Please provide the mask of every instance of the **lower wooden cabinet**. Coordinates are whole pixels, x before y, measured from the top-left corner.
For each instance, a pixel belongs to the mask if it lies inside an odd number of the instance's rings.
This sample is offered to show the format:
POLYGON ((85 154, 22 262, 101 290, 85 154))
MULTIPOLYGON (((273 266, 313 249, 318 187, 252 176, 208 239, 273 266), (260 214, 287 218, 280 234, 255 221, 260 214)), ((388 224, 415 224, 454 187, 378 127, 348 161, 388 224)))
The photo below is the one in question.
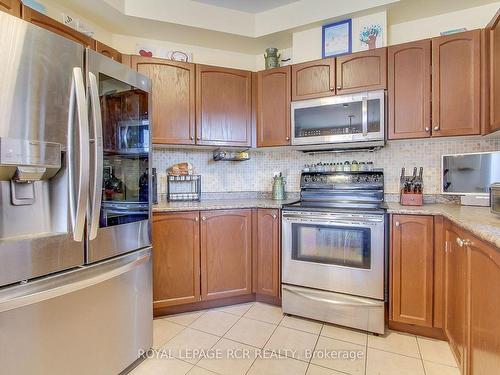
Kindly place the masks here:
POLYGON ((468 297, 467 276, 467 251, 461 242, 465 232, 448 222, 445 227, 445 239, 446 243, 445 260, 444 306, 445 310, 444 331, 456 360, 459 368, 465 373, 467 352, 467 301, 468 297))
POLYGON ((280 217, 278 209, 257 209, 257 223, 256 244, 255 248, 256 252, 256 269, 254 273, 257 295, 263 295, 278 299, 280 295, 280 217))
POLYGON ((243 210, 218 210, 201 212, 201 286, 202 300, 209 300, 228 297, 232 297, 252 293, 252 256, 251 227, 252 217, 250 208, 243 210))
POLYGON ((468 372, 471 375, 494 374, 499 372, 500 368, 500 250, 470 235, 465 235, 462 240, 468 251, 469 264, 468 268, 470 284, 469 288, 470 292, 470 328, 468 372))
POLYGON ((190 212, 155 214, 153 220, 153 293, 154 307, 158 308, 200 301, 200 253, 199 230, 199 211, 190 212))
POLYGON ((391 296, 391 310, 392 320, 403 323, 413 324, 425 327, 433 327, 433 304, 434 290, 433 279, 434 245, 434 216, 406 215, 394 215, 392 219, 392 233, 391 256, 390 260, 392 281, 391 296))

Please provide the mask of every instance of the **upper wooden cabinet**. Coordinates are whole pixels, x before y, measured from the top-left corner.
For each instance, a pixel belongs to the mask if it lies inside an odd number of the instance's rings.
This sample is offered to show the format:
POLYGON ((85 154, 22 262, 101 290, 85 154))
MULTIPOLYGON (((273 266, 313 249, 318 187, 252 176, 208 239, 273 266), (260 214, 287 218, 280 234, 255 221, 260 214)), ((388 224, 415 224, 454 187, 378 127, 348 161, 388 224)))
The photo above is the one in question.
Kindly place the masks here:
POLYGON ((355 53, 338 57, 336 63, 336 78, 337 82, 336 91, 338 95, 362 91, 385 89, 387 88, 387 48, 379 48, 377 49, 369 50, 355 53))
POLYGON ((258 72, 258 79, 257 84, 258 88, 257 99, 258 103, 257 108, 257 147, 274 146, 290 145, 290 137, 291 127, 290 123, 291 81, 291 68, 288 66, 258 72))
POLYGON ((292 65, 291 71, 292 77, 292 101, 316 98, 335 95, 335 85, 336 81, 335 76, 335 58, 329 58, 292 65))
POLYGON ((469 249, 470 306, 470 348, 469 375, 495 374, 500 368, 500 264, 500 251, 492 246, 471 236, 466 236, 464 245, 469 249))
POLYGON ((278 299, 280 294, 280 218, 278 209, 257 209, 257 237, 256 252, 255 256, 257 257, 256 266, 257 269, 255 274, 257 287, 255 293, 268 296, 278 299))
POLYGON ((470 31, 432 39, 432 116, 433 136, 444 136, 475 135, 481 133, 480 115, 481 101, 480 89, 481 75, 480 62, 481 58, 480 51, 480 30, 470 31))
POLYGON ((94 40, 94 45, 93 49, 99 53, 120 63, 122 63, 122 56, 120 52, 113 48, 108 46, 107 45, 96 40, 94 40))
POLYGON ((152 230, 153 240, 153 295, 154 307, 158 308, 199 301, 200 297, 200 260, 199 223, 199 211, 192 212, 154 214, 152 230))
POLYGON ((424 138, 431 136, 431 40, 427 39, 388 47, 388 133, 388 139, 394 139, 424 138))
POLYGON ((465 373, 467 353, 467 302, 468 296, 467 273, 467 250, 460 244, 464 236, 464 232, 452 224, 448 222, 445 226, 446 251, 445 256, 445 312, 444 331, 449 341, 450 347, 462 372, 465 373))
POLYGON ((485 110, 484 108, 486 127, 485 132, 488 133, 500 130, 500 24, 500 11, 499 9, 494 17, 485 29, 484 58, 484 63, 483 68, 485 76, 484 84, 485 110))
POLYGON ((19 0, 0 0, 0 11, 6 12, 12 15, 17 17, 21 17, 21 1, 19 0))
POLYGON ((196 65, 196 143, 203 145, 234 146, 251 146, 252 138, 252 105, 251 72, 247 71, 203 65, 196 65))
POLYGON ((195 144, 195 64, 138 56, 132 56, 131 61, 132 68, 152 79, 152 117, 153 131, 152 138, 154 144, 195 144))
POLYGON ((28 7, 22 4, 22 11, 21 9, 22 19, 43 28, 81 44, 86 47, 93 48, 94 46, 94 40, 91 38, 51 18, 28 7))
POLYGON ((403 323, 413 324, 425 327, 433 327, 433 291, 434 225, 433 216, 407 215, 394 215, 392 221, 391 268, 392 281, 391 288, 391 306, 392 320, 403 323))
POLYGON ((252 216, 250 208, 242 210, 225 210, 201 211, 201 291, 203 300, 208 300, 243 295, 252 293, 252 216))

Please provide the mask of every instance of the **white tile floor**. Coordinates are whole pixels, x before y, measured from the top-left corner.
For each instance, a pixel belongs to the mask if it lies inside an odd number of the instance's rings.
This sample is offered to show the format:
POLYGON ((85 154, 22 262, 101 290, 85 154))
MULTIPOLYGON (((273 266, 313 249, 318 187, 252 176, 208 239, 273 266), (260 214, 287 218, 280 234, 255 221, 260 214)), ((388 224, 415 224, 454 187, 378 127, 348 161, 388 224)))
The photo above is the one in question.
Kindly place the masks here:
POLYGON ((181 314, 154 320, 154 348, 158 350, 153 357, 146 360, 133 371, 132 375, 184 375, 226 375, 340 375, 344 374, 389 375, 460 375, 447 342, 388 331, 386 335, 377 337, 367 333, 291 316, 284 316, 280 308, 262 303, 247 303, 198 312, 181 314))

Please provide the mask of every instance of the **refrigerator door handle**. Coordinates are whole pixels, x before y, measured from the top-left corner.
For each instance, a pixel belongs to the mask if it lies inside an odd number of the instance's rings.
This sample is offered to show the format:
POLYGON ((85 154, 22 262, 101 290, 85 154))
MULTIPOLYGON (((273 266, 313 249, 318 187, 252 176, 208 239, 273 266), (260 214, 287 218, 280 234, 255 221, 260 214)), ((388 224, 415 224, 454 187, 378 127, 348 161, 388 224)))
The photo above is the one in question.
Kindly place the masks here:
POLYGON ((27 288, 26 292, 22 293, 16 292, 9 294, 8 292, 3 295, 0 292, 0 313, 30 305, 71 293, 99 284, 128 272, 149 261, 151 255, 150 251, 146 251, 131 261, 129 256, 124 259, 110 261, 113 265, 107 264, 97 265, 96 268, 104 267, 107 270, 101 273, 96 270, 85 276, 87 269, 80 269, 69 273, 66 278, 72 278, 72 282, 64 281, 65 275, 63 275, 58 281, 56 276, 53 281, 49 280, 45 281, 45 285, 38 286, 30 290, 29 285, 22 285, 16 288, 27 288), (77 275, 81 273, 84 275, 77 275))
POLYGON ((102 197, 103 163, 103 147, 102 122, 100 102, 96 75, 89 71, 89 88, 94 136, 94 139, 90 142, 94 144, 94 180, 92 184, 90 216, 90 228, 89 239, 92 240, 96 238, 99 225, 100 210, 102 197))
POLYGON ((73 71, 70 99, 68 127, 68 146, 67 151, 69 178, 69 195, 71 219, 73 232, 73 239, 78 242, 83 242, 88 195, 89 177, 89 153, 88 149, 89 139, 87 104, 83 79, 82 69, 76 66, 73 71), (78 134, 79 138, 78 147, 78 152, 79 160, 77 181, 75 181, 75 161, 74 157, 75 151, 73 143, 74 141, 74 118, 75 104, 78 121, 78 134))

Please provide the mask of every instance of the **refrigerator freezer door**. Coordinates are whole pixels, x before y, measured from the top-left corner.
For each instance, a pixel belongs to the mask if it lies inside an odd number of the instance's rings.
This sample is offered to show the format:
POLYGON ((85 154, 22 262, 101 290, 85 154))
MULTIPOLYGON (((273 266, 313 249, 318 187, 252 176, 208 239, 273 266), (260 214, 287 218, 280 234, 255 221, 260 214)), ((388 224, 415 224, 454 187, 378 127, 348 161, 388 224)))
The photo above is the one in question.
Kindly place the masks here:
POLYGON ((150 80, 134 71, 91 50, 86 50, 87 90, 90 103, 91 172, 90 210, 87 221, 89 237, 86 259, 86 263, 92 263, 150 245, 151 160, 150 147, 150 125, 149 121, 150 105, 150 80))
POLYGON ((88 122, 83 71, 84 48, 78 44, 0 11, 0 216, 0 287, 9 284, 76 267, 84 263, 84 223, 87 204, 88 182, 88 122))
POLYGON ((0 354, 1 372, 7 374, 49 374, 58 375, 117 374, 139 358, 139 351, 149 349, 152 344, 152 275, 151 248, 140 251, 94 265, 21 285, 0 290, 0 354))

